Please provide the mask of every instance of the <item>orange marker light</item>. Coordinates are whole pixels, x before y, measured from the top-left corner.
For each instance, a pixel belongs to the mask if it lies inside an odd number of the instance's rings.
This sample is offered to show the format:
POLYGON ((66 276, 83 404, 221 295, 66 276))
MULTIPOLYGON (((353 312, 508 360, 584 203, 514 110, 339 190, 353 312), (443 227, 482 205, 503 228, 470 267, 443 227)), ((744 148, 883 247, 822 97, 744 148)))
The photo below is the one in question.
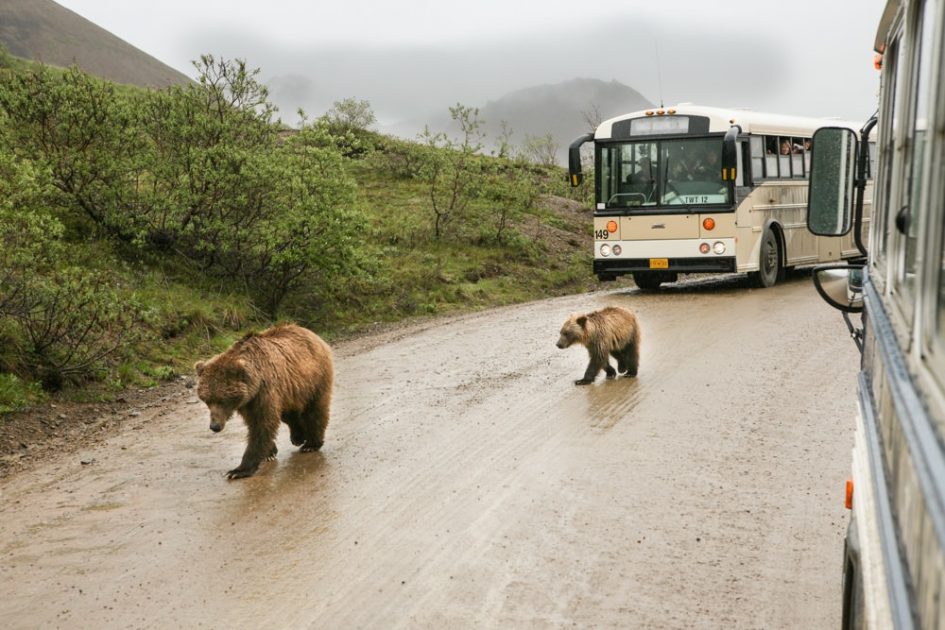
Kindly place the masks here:
POLYGON ((607 222, 607 228, 608 232, 613 233, 617 231, 618 227, 617 222, 612 220, 607 222))
POLYGON ((708 217, 703 220, 702 225, 705 230, 709 231, 713 230, 715 226, 715 222, 713 218, 708 217))
POLYGON ((877 53, 874 57, 874 67, 877 71, 882 69, 883 53, 877 53))
POLYGON ((853 504, 853 488, 854 490, 853 481, 849 478, 846 483, 845 507, 852 510, 853 504))

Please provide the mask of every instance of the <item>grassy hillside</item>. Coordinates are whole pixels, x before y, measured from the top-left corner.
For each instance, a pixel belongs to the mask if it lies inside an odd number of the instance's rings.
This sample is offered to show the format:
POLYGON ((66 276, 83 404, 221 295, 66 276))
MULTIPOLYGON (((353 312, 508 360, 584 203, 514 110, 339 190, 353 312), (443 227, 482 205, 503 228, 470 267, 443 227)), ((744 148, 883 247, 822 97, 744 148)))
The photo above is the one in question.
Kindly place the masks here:
POLYGON ((246 107, 222 109, 209 119, 196 114, 209 103, 234 102, 219 98, 220 81, 159 91, 117 90, 76 70, 64 72, 0 62, 0 289, 0 413, 54 398, 106 400, 129 386, 147 387, 189 372, 195 359, 219 351, 250 328, 261 328, 280 320, 295 320, 333 341, 380 324, 484 308, 592 289, 590 209, 567 188, 564 171, 513 160, 487 157, 441 142, 415 143, 318 120, 299 131, 279 129, 266 112, 264 92, 255 92, 250 74, 226 64, 246 107), (443 202, 458 181, 464 186, 463 198, 437 232, 433 201, 443 202))
POLYGON ((0 4, 0 42, 15 56, 62 67, 75 64, 87 72, 119 83, 151 87, 162 87, 189 82, 188 77, 52 0, 3 0, 0 4))

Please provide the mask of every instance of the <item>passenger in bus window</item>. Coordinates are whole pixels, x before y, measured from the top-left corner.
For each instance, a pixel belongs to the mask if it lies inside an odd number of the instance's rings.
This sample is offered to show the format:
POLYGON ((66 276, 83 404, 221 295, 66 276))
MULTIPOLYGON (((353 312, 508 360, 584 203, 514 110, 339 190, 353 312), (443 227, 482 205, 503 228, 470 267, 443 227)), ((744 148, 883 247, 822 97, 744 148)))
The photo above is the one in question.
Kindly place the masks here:
POLYGON ((775 137, 766 137, 766 155, 773 155, 777 153, 777 141, 775 137))
POLYGON ((692 169, 696 179, 707 180, 717 180, 720 176, 721 171, 720 162, 720 156, 718 151, 713 149, 708 149, 705 154, 704 158, 697 162, 692 169))
POLYGON ((792 148, 790 140, 786 138, 781 140, 780 149, 780 155, 790 155, 792 152, 792 148))
POLYGON ((649 201, 654 188, 655 182, 652 171, 652 163, 649 157, 641 157, 636 164, 637 168, 626 176, 624 184, 621 188, 621 192, 626 193, 640 193, 643 197, 643 202, 649 201))
POLYGON ((811 148, 811 139, 805 137, 804 142, 804 151, 806 152, 810 152, 811 148))
POLYGON ((800 138, 792 138, 792 154, 801 154, 804 150, 804 146, 800 138))

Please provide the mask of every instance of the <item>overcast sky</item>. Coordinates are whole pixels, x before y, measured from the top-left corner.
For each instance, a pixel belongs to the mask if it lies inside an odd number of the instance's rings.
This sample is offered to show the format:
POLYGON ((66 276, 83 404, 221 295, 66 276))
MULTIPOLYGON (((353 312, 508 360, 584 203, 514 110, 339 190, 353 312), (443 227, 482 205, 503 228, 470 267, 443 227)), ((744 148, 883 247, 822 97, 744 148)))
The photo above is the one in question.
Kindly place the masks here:
POLYGON ((624 0, 476 0, 468 3, 449 0, 333 0, 56 0, 60 3, 178 70, 194 77, 190 61, 205 53, 246 60, 270 86, 283 119, 291 121, 298 105, 317 116, 338 99, 349 97, 369 100, 382 123, 421 118, 457 102, 476 107, 516 89, 582 77, 623 82, 653 101, 743 107, 762 111, 864 120, 875 110, 879 75, 872 67, 872 43, 885 0, 728 0, 722 4, 703 0, 650 1, 624 0))

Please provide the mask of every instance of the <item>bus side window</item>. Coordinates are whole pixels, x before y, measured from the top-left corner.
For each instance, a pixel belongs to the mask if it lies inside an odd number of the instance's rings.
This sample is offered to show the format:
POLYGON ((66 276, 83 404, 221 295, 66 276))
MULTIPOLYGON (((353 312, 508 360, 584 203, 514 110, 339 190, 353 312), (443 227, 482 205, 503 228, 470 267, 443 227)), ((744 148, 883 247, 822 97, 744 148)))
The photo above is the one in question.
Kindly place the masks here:
POLYGON ((810 138, 804 138, 804 151, 803 156, 805 171, 805 177, 809 178, 811 161, 811 153, 810 153, 812 142, 810 138))
POLYGON ((751 167, 752 177, 756 182, 764 178, 764 139, 760 136, 751 136, 750 141, 751 167))
POLYGON ((791 139, 787 137, 779 137, 779 153, 778 157, 779 165, 779 173, 781 178, 787 178, 791 177, 791 162, 792 146, 791 139))
POLYGON ((771 136, 765 138, 766 145, 765 166, 765 175, 769 178, 778 178, 778 159, 777 155, 778 147, 778 142, 777 137, 771 136))
POLYGON ((791 138, 792 148, 792 176, 795 178, 803 178, 805 175, 803 160, 803 150, 804 152, 803 138, 791 138))

